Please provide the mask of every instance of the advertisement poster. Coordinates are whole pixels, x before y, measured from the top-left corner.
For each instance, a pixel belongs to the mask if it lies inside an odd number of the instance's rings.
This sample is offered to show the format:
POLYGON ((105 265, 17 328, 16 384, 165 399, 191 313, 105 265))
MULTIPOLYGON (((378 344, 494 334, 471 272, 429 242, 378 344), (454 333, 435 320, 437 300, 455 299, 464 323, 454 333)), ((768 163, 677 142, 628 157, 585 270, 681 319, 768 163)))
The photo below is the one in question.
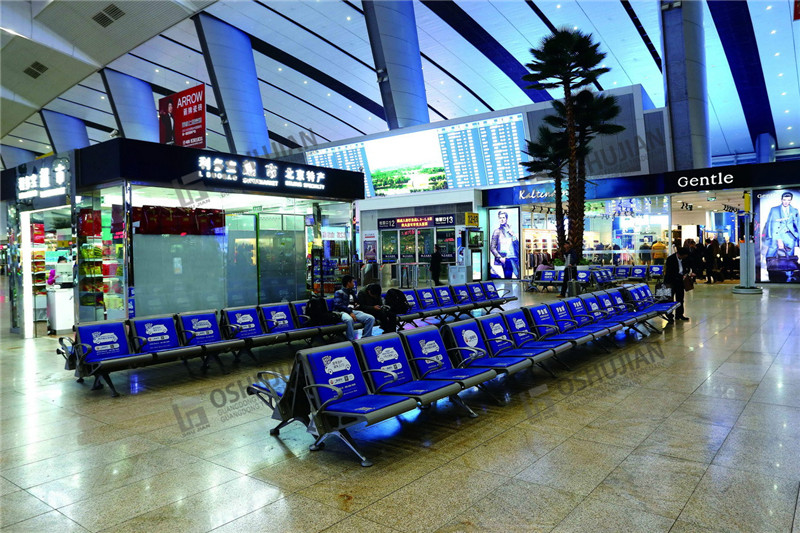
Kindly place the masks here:
POLYGON ((800 266, 797 261, 800 254, 800 211, 797 206, 800 202, 800 188, 755 191, 755 248, 757 281, 769 282, 800 283, 800 266))
POLYGON ((159 99, 159 121, 160 143, 187 147, 200 148, 206 148, 206 125, 205 84, 197 86, 159 99))
POLYGON ((364 243, 364 261, 367 263, 377 263, 377 240, 365 240, 364 243))
POLYGON ((520 279, 519 215, 519 208, 489 209, 489 229, 491 233, 489 252, 490 274, 492 278, 509 279, 520 279))

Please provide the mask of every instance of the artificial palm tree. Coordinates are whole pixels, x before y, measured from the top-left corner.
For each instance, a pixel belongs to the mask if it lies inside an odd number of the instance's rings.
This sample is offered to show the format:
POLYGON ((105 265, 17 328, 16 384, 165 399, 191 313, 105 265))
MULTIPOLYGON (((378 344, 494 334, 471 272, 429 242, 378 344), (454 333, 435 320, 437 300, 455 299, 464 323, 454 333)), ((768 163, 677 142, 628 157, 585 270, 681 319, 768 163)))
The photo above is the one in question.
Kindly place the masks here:
POLYGON ((565 138, 565 134, 561 132, 556 132, 543 125, 538 128, 537 141, 527 141, 527 149, 526 153, 532 160, 520 163, 531 174, 545 173, 554 180, 555 188, 555 209, 557 240, 557 246, 559 250, 563 247, 566 237, 562 197, 562 189, 563 169, 568 160, 565 138))
MULTIPOLYGON (((569 232, 569 241, 574 244, 583 242, 584 218, 584 211, 582 207, 585 201, 586 167, 586 159, 591 150, 590 144, 591 140, 600 135, 612 135, 622 132, 626 128, 610 122, 621 112, 615 97, 597 94, 590 90, 583 90, 574 96, 574 112, 578 158, 577 177, 575 190, 570 189, 569 204, 570 221, 569 232)), ((545 122, 554 128, 564 130, 566 126, 566 106, 561 101, 554 101, 552 105, 557 115, 550 115, 544 118, 545 122)))
MULTIPOLYGON (((593 43, 591 36, 582 32, 565 28, 557 31, 544 39, 538 48, 530 49, 534 60, 525 66, 532 72, 523 76, 523 80, 533 83, 529 88, 544 89, 562 89, 565 109, 565 127, 568 150, 568 183, 570 206, 574 206, 573 196, 579 193, 577 176, 578 152, 575 123, 573 91, 596 81, 599 76, 610 70, 599 66, 606 54, 598 50, 600 43, 593 43)), ((576 216, 578 210, 583 211, 582 201, 578 208, 570 209, 570 228, 575 227, 572 217, 576 216)), ((570 239, 574 248, 580 250, 583 242, 570 239)))

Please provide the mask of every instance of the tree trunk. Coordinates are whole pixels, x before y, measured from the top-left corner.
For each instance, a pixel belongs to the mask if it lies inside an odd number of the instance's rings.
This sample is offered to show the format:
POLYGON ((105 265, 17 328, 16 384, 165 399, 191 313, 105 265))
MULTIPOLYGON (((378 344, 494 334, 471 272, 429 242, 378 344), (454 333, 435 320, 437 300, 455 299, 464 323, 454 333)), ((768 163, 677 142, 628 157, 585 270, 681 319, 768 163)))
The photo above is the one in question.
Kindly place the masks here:
POLYGON ((576 203, 580 196, 578 188, 577 169, 577 144, 575 127, 574 106, 571 91, 571 83, 567 81, 563 82, 564 95, 565 116, 568 150, 568 213, 569 227, 568 231, 569 235, 568 240, 574 250, 582 251, 582 225, 580 228, 580 233, 577 232, 577 225, 578 221, 575 218, 579 211, 583 211, 583 204, 576 203))
POLYGON ((561 182, 562 176, 560 172, 551 175, 554 179, 555 189, 555 211, 557 240, 557 249, 560 251, 563 247, 566 241, 566 235, 564 223, 562 184, 561 182))
POLYGON ((576 211, 574 216, 575 224, 575 238, 579 244, 577 249, 582 253, 583 249, 582 245, 584 237, 585 217, 586 178, 586 161, 584 156, 578 160, 577 187, 577 194, 576 203, 579 207, 576 211))

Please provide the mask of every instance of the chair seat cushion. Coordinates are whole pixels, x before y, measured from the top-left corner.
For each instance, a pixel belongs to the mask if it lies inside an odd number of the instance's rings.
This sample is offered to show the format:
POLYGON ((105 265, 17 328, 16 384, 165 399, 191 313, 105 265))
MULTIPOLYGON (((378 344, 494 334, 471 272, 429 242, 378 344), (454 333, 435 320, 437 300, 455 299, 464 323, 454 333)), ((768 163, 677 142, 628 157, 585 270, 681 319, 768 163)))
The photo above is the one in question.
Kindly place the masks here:
POLYGON ((508 357, 485 357, 476 359, 470 362, 470 366, 476 366, 494 368, 507 368, 523 362, 529 361, 527 357, 510 356, 508 357))
POLYGON ((440 381, 436 380, 415 380, 409 382, 393 386, 389 386, 381 389, 380 393, 396 394, 400 394, 408 396, 416 396, 428 394, 448 387, 455 382, 440 381))
POLYGON ((484 369, 476 368, 455 368, 451 369, 442 369, 431 372, 425 376, 425 379, 442 380, 447 380, 460 381, 470 379, 491 372, 484 369))
POLYGON ((366 395, 355 398, 332 403, 326 407, 326 411, 341 413, 364 414, 370 413, 407 401, 409 398, 401 396, 375 395, 366 395))

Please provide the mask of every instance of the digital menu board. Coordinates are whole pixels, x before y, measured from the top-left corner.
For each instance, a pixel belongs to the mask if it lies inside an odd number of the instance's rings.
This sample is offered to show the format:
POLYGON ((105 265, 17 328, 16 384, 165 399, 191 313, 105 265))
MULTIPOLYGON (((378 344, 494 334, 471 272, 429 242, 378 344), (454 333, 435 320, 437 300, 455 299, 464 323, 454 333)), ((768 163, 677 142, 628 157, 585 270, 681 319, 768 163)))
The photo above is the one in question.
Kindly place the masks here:
POLYGON ((334 147, 308 151, 306 155, 308 163, 318 166, 365 172, 365 196, 381 196, 442 189, 469 188, 515 183, 526 175, 521 165, 525 140, 523 114, 514 114, 424 130, 334 147))

